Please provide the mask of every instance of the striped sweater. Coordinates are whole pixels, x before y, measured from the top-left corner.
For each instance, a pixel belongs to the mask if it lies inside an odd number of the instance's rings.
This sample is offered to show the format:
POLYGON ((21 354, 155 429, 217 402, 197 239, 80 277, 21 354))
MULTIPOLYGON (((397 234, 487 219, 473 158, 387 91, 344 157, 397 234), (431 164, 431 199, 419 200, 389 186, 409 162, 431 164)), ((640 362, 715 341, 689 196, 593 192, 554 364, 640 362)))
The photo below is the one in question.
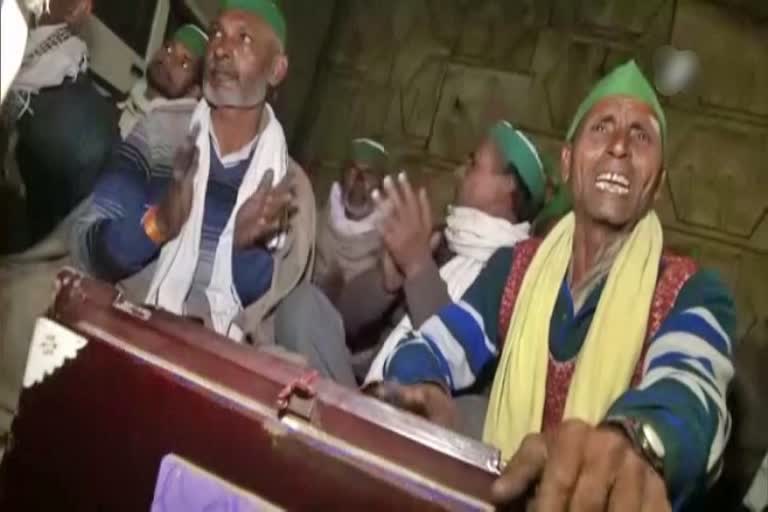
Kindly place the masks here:
MULTIPOLYGON (((116 282, 132 276, 157 259, 161 248, 146 235, 141 221, 147 209, 162 200, 171 178, 173 154, 186 135, 192 112, 188 107, 176 109, 169 108, 154 110, 139 123, 120 146, 110 165, 104 171, 91 198, 85 214, 77 222, 74 229, 76 257, 85 270, 104 280, 116 282)), ((236 153, 221 158, 215 138, 212 134, 211 170, 206 193, 199 259, 186 307, 187 314, 206 319, 209 313, 205 291, 210 281, 218 240, 234 208, 238 190, 250 162, 255 141, 236 153)), ((271 286, 273 269, 272 253, 263 247, 255 247, 245 250, 235 250, 232 257, 233 281, 244 308, 257 301, 271 286)))
MULTIPOLYGON (((632 417, 652 423, 665 445, 665 476, 675 510, 679 510, 696 492, 705 488, 708 476, 716 472, 731 428, 725 397, 733 373, 731 335, 735 326, 734 304, 728 290, 713 272, 699 270, 683 286, 672 309, 650 341, 639 383, 620 397, 608 412, 608 416, 632 417)), ((502 249, 495 254, 487 266, 461 300, 444 308, 423 324, 420 330, 403 339, 386 363, 384 374, 386 379, 406 384, 437 382, 456 392, 470 388, 482 374, 494 365, 500 354, 500 342, 507 333, 499 331, 499 312, 514 254, 512 249, 502 249)), ((551 319, 549 344, 551 357, 558 362, 570 361, 577 355, 585 339, 605 283, 596 287, 579 310, 575 312, 569 286, 563 282, 551 319)))

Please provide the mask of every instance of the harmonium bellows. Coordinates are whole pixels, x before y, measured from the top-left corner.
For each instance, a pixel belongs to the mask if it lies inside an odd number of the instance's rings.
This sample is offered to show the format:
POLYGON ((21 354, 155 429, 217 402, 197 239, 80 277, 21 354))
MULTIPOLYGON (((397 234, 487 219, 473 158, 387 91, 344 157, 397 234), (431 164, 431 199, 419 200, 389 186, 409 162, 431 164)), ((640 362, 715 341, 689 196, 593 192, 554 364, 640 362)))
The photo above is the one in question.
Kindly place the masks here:
POLYGON ((18 410, 0 473, 0 510, 153 511, 202 510, 341 510, 490 511, 490 487, 499 470, 499 452, 315 375, 306 368, 274 353, 234 343, 193 322, 126 302, 117 289, 67 269, 58 276, 56 298, 47 316, 37 321, 18 410))

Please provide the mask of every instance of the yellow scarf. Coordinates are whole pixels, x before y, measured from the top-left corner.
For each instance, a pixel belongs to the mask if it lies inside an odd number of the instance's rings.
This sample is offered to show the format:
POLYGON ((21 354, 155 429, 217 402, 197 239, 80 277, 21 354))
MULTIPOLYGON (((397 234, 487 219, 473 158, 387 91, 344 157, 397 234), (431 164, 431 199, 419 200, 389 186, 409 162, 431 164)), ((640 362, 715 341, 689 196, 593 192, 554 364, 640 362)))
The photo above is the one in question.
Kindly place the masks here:
MULTIPOLYGON (((575 372, 569 390, 563 419, 577 418, 593 424, 598 423, 612 404, 628 387, 645 340, 647 321, 657 278, 663 243, 663 232, 656 214, 651 211, 638 223, 620 251, 610 271, 586 339, 577 357, 575 372)), ((575 221, 573 212, 561 220, 541 244, 526 273, 518 297, 494 382, 485 424, 484 441, 500 449, 505 460, 514 455, 525 435, 541 431, 545 397, 549 349, 549 326, 555 303, 571 258, 575 221)))

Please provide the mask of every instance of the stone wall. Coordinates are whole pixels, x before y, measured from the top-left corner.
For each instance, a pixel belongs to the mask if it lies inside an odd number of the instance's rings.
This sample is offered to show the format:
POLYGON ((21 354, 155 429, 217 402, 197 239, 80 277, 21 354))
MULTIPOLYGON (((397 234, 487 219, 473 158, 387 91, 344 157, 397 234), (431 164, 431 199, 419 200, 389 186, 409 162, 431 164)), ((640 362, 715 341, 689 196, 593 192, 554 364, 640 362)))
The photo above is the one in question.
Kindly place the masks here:
POLYGON ((321 200, 337 174, 348 140, 363 135, 380 137, 396 155, 398 162, 430 187, 437 207, 451 199, 453 185, 451 172, 493 120, 503 116, 530 133, 555 158, 566 126, 589 85, 613 66, 633 56, 649 71, 656 48, 668 44, 698 52, 704 71, 692 90, 665 102, 670 126, 668 179, 659 205, 668 244, 720 269, 738 298, 740 337, 748 333, 768 344, 768 57, 768 17, 749 8, 747 0, 624 0, 340 0, 329 45, 299 132, 298 156, 311 168, 321 200))

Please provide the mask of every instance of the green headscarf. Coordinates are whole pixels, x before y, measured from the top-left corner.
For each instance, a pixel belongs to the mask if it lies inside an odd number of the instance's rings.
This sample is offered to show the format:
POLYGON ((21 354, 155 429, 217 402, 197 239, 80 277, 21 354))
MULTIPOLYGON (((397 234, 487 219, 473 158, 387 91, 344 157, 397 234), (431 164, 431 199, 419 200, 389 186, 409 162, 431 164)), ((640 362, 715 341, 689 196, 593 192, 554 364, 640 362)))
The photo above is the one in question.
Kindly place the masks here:
POLYGON ((546 181, 543 164, 537 149, 527 136, 514 128, 508 121, 501 121, 492 127, 490 135, 503 157, 506 165, 513 164, 518 171, 520 178, 530 193, 532 201, 535 207, 540 206, 545 196, 545 185, 546 181))
POLYGON ((660 125, 662 141, 666 142, 667 124, 663 110, 653 87, 633 59, 618 67, 599 81, 579 107, 567 133, 566 140, 571 142, 580 124, 588 113, 598 102, 607 97, 614 96, 626 96, 634 98, 647 104, 652 108, 660 125))
POLYGON ((274 0, 222 0, 221 7, 221 11, 234 10, 241 10, 253 13, 261 17, 274 31, 281 42, 285 45, 287 37, 287 25, 283 14, 274 0))
POLYGON ((374 140, 367 138, 359 138, 352 141, 350 151, 350 159, 356 162, 367 163, 373 171, 384 174, 389 172, 389 168, 390 160, 388 152, 382 144, 374 140))
POLYGON ((177 30, 174 34, 172 38, 173 41, 177 41, 185 45, 190 51, 194 55, 198 57, 204 57, 206 53, 208 42, 208 37, 202 29, 192 24, 186 24, 177 30))

